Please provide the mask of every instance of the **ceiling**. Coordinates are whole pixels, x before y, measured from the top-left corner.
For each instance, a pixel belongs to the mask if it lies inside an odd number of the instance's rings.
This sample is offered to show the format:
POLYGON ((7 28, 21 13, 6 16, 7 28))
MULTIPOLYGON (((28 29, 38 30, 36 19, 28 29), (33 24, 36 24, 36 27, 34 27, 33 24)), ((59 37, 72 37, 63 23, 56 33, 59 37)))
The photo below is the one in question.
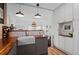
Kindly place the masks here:
MULTIPOLYGON (((61 3, 39 3, 39 8, 46 9, 52 11, 54 10, 61 5, 63 4, 61 3)), ((29 6, 36 7, 36 3, 23 3, 23 5, 29 6)))

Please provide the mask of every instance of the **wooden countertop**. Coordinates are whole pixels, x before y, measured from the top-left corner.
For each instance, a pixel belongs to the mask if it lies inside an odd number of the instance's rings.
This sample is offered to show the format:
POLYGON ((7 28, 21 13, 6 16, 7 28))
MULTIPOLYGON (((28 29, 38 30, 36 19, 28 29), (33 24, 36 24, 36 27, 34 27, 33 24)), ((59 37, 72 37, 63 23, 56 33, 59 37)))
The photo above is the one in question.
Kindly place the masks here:
POLYGON ((7 55, 9 53, 16 41, 16 38, 7 38, 9 39, 3 42, 2 41, 0 38, 0 55, 7 55))
POLYGON ((66 35, 60 34, 58 35, 61 36, 73 38, 74 37, 70 35, 66 35))
POLYGON ((44 31, 42 30, 23 30, 19 29, 21 30, 12 30, 12 32, 19 32, 30 31, 44 31))
POLYGON ((44 36, 35 36, 35 39, 47 38, 49 37, 46 36, 42 37, 44 36))

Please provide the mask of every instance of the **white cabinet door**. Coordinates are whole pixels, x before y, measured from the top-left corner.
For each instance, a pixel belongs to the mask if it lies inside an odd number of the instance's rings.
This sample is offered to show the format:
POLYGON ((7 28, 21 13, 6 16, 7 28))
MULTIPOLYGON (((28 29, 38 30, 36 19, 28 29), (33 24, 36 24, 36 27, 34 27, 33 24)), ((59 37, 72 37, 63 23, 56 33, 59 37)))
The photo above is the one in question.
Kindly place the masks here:
POLYGON ((63 36, 59 36, 58 43, 59 41, 58 48, 60 49, 68 54, 73 54, 73 38, 65 37, 63 36))
POLYGON ((64 47, 65 51, 69 54, 72 54, 73 52, 73 38, 65 37, 64 38, 64 42, 65 40, 64 45, 65 49, 64 47))
POLYGON ((64 50, 64 37, 63 36, 59 36, 59 40, 58 38, 59 42, 59 48, 62 50, 64 50))
POLYGON ((59 47, 59 40, 57 36, 54 36, 54 43, 53 41, 54 45, 54 46, 59 47))
POLYGON ((72 14, 72 4, 66 4, 64 7, 64 19, 62 20, 67 21, 71 21, 73 17, 72 14))

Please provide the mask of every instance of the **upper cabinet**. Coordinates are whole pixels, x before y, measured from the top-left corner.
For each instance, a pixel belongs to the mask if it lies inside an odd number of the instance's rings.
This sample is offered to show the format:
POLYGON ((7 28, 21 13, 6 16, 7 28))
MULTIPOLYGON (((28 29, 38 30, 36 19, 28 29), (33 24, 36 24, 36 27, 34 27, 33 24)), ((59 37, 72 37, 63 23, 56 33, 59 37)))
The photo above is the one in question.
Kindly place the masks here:
POLYGON ((72 21, 73 18, 72 13, 72 3, 65 3, 67 4, 62 4, 59 8, 54 11, 54 15, 55 15, 58 21, 57 22, 59 23, 67 21, 72 21))

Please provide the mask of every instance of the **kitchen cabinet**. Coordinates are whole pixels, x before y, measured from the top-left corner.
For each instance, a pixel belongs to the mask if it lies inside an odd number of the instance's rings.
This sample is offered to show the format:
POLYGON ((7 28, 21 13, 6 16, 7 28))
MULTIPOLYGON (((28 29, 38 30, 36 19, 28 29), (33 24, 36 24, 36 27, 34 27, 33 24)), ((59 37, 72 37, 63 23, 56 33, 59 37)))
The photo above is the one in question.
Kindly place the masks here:
POLYGON ((47 54, 48 52, 48 42, 47 38, 43 38, 41 39, 36 39, 36 53, 37 55, 42 54, 47 54))
MULTIPOLYGON (((36 37, 35 39, 35 43, 31 44, 18 45, 17 43, 18 46, 17 47, 17 55, 42 55, 40 54, 47 55, 48 53, 48 42, 47 37, 36 37)), ((18 41, 17 42, 18 44, 18 41)))
POLYGON ((68 37, 64 37, 64 47, 65 51, 69 54, 73 54, 73 47, 74 49, 73 44, 73 39, 68 37))
POLYGON ((64 50, 65 45, 64 47, 64 45, 65 41, 63 40, 65 40, 64 37, 60 36, 59 37, 59 48, 63 50, 64 50))

